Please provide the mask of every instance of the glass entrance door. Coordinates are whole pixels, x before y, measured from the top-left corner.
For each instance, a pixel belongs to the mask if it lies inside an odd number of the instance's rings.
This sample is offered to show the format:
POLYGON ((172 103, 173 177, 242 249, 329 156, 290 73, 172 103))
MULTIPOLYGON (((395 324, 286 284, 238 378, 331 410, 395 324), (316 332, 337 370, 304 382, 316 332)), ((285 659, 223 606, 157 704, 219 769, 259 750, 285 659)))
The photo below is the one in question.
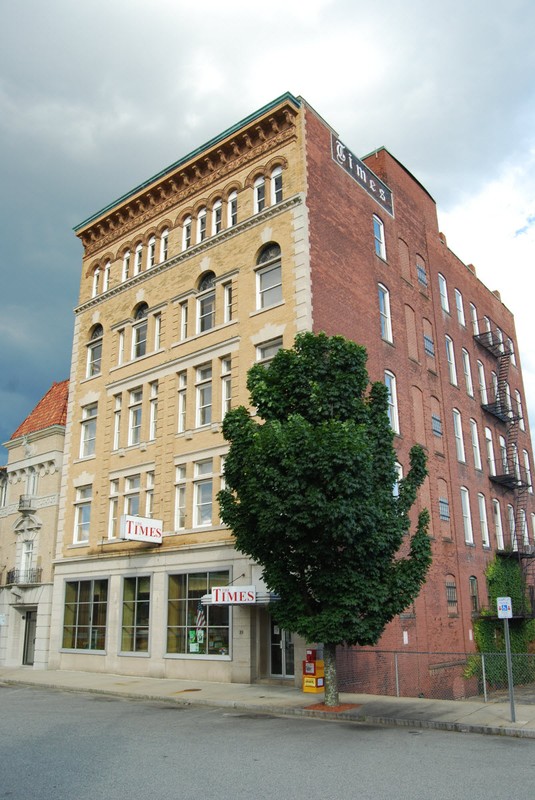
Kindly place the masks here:
POLYGON ((271 666, 270 671, 272 676, 283 677, 294 677, 295 672, 294 663, 294 647, 292 633, 277 626, 271 619, 270 624, 270 648, 271 666))

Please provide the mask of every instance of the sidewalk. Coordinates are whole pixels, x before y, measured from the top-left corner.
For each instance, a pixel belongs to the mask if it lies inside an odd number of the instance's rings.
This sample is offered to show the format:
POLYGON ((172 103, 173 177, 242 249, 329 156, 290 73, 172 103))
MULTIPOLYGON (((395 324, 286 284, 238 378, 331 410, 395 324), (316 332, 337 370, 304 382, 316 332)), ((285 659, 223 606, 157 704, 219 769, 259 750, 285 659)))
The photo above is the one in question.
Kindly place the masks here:
POLYGON ((478 700, 462 700, 456 701, 390 697, 360 694, 340 693, 341 710, 327 711, 317 708, 323 701, 323 694, 306 694, 293 686, 266 684, 250 684, 214 683, 60 670, 34 670, 30 667, 0 667, 0 685, 24 685, 68 691, 98 693, 133 699, 154 700, 190 705, 203 705, 233 709, 241 712, 314 717, 326 720, 347 720, 359 723, 393 725, 530 738, 535 738, 535 705, 515 703, 516 722, 511 722, 509 699, 505 698, 486 704, 478 700))

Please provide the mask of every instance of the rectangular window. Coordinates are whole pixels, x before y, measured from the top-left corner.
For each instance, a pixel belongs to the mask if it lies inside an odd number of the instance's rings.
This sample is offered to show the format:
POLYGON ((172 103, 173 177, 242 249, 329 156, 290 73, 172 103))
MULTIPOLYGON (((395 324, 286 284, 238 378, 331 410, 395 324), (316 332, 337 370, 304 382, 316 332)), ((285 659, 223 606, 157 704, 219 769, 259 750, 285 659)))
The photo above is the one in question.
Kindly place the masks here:
POLYGON ((212 469, 212 460, 210 459, 195 463, 195 476, 196 480, 194 490, 194 523, 196 527, 204 526, 212 524, 212 494, 213 490, 212 469))
POLYGON ((187 372, 185 371, 178 374, 178 424, 177 429, 179 433, 183 433, 186 429, 186 413, 187 391, 187 372))
POLYGON ((282 346, 282 338, 275 339, 257 346, 256 352, 257 356, 257 362, 261 363, 265 366, 268 366, 275 356, 278 351, 282 346))
POLYGON ((445 340, 446 352, 446 356, 448 365, 449 377, 451 383, 456 386, 458 385, 456 368, 454 351, 454 347, 452 339, 446 335, 445 340))
POLYGON ((147 268, 151 268, 155 265, 156 255, 156 244, 155 237, 151 237, 148 244, 148 259, 147 268))
POLYGON ((228 227, 234 227, 237 223, 237 194, 234 190, 229 196, 227 202, 227 221, 228 227))
POLYGON ((140 474, 125 477, 124 513, 131 516, 137 516, 140 512, 140 501, 141 479, 140 474))
POLYGON ((467 488, 461 486, 460 490, 462 510, 464 533, 466 543, 470 545, 474 543, 470 507, 469 492, 467 488))
POLYGON ((446 596, 447 602, 448 614, 458 614, 458 606, 456 584, 455 580, 453 576, 449 576, 446 580, 446 596))
POLYGON ((74 543, 83 543, 88 542, 89 538, 91 511, 92 491, 92 485, 88 485, 76 488, 75 518, 74 543))
POLYGON ((222 229, 222 203, 220 199, 213 204, 212 213, 212 235, 218 234, 222 229))
POLYGON ((91 456, 95 454, 96 435, 97 415, 97 403, 83 407, 82 414, 80 452, 80 457, 83 458, 91 456))
POLYGON ((427 355, 434 358, 435 354, 434 342, 432 338, 428 335, 424 335, 424 350, 427 355))
POLYGON ((470 422, 471 436, 473 457, 474 461, 474 466, 476 470, 481 470, 482 468, 481 452, 480 451, 478 434, 477 423, 475 420, 471 419, 470 422))
POLYGON ((146 355, 147 349, 147 338, 148 324, 147 319, 145 319, 133 328, 132 349, 132 358, 137 359, 146 355))
POLYGON ((447 283, 445 278, 440 272, 438 275, 439 288, 441 307, 445 312, 449 313, 449 302, 447 290, 447 283))
POLYGON ((157 427, 158 405, 158 382, 156 381, 150 384, 150 403, 149 426, 149 440, 153 440, 156 439, 157 427))
POLYGON ((114 421, 113 444, 113 449, 115 450, 119 449, 120 445, 121 412, 122 406, 122 395, 115 395, 114 402, 114 421))
POLYGON ((108 579, 95 580, 67 581, 65 588, 65 600, 62 647, 69 649, 92 650, 105 650, 108 585, 108 579))
POLYGON ((177 465, 175 472, 175 530, 183 530, 186 526, 186 469, 185 465, 177 465))
POLYGON ((500 505, 498 500, 493 499, 492 503, 493 507, 495 529, 496 535, 496 543, 499 550, 504 550, 504 540, 500 505))
POLYGON ((441 520, 445 521, 449 521, 450 517, 449 500, 446 498, 439 498, 439 516, 441 520))
POLYGON ((137 388, 129 392, 129 420, 128 443, 130 445, 136 445, 140 443, 141 439, 142 409, 142 388, 137 388))
POLYGON ((399 425, 399 420, 397 398, 396 377, 390 372, 385 370, 384 377, 384 382, 387 387, 389 396, 388 397, 388 414, 391 427, 394 432, 399 434, 400 430, 399 425))
POLYGON ((487 391, 485 374, 484 370, 484 366, 481 361, 478 360, 477 364, 478 374, 478 379, 480 396, 480 400, 482 405, 488 405, 488 395, 487 391))
POLYGON ((124 363, 125 343, 125 333, 124 329, 118 330, 118 351, 117 349, 118 355, 117 362, 119 366, 124 363))
POLYGON ((385 341, 391 342, 393 341, 392 332, 392 326, 390 306, 389 292, 387 288, 381 284, 379 284, 378 289, 380 318, 381 336, 385 341))
POLYGON ((464 307, 463 300, 461 292, 457 289, 455 289, 455 301, 458 321, 461 326, 465 327, 466 323, 465 320, 464 307))
POLYGON ((188 249, 191 245, 192 231, 192 221, 191 217, 186 217, 183 223, 183 227, 182 248, 184 250, 188 249))
POLYGON ((146 576, 138 577, 124 577, 123 590, 122 622, 121 651, 126 652, 148 652, 150 608, 150 577, 146 576))
POLYGON ((427 274, 425 267, 422 263, 418 262, 416 264, 417 280, 421 287, 427 288, 428 284, 427 274))
POLYGON ((469 589, 471 605, 471 609, 473 614, 477 614, 479 611, 479 605, 478 588, 477 577, 473 576, 469 578, 469 589))
POLYGON ((275 204, 281 202, 283 198, 283 191, 282 168, 279 166, 274 169, 271 175, 271 200, 272 204, 275 204))
POLYGON ((224 322, 230 322, 233 318, 233 292, 232 285, 233 284, 229 283, 224 285, 224 322))
POLYGON ((482 543, 484 547, 490 547, 490 539, 487 516, 485 497, 482 493, 478 493, 478 505, 480 521, 480 526, 482 538, 482 543))
POLYGON ((159 313, 154 315, 154 350, 156 351, 160 349, 161 345, 162 316, 159 313))
POLYGON ((142 270, 142 245, 138 244, 135 251, 134 275, 140 274, 142 270))
POLYGON ((160 242, 160 262, 162 263, 166 261, 168 257, 168 245, 169 231, 166 229, 162 232, 160 242))
POLYGON ((472 303, 470 303, 470 316, 472 325, 473 335, 476 336, 479 334, 479 329, 478 316, 476 306, 472 303))
POLYGON ((188 302, 186 301, 180 304, 180 339, 183 340, 187 339, 188 335, 188 302))
POLYGON ((231 395, 232 391, 231 378, 231 357, 226 357, 221 359, 221 387, 222 409, 222 419, 225 415, 230 409, 231 407, 231 395))
POLYGON ((254 187, 254 213, 259 213, 264 209, 265 205, 265 179, 262 177, 260 177, 255 180, 254 187))
MULTIPOLYGON (((88 346, 87 351, 87 358, 86 377, 92 377, 100 374, 102 361, 102 334, 99 336, 95 336, 88 346)), ((99 334, 100 330, 97 330, 97 334, 99 334)))
POLYGON ((212 368, 210 364, 206 364, 196 369, 196 394, 197 398, 196 421, 196 426, 199 427, 210 424, 212 420, 212 368))
POLYGON ((205 240, 206 236, 206 229, 207 215, 206 208, 204 208, 199 211, 197 219, 197 242, 199 243, 205 240))
POLYGON ((457 409, 453 409, 453 421, 457 461, 464 462, 466 461, 463 437, 461 415, 457 409))
POLYGON ((202 597, 211 592, 212 587, 229 585, 230 575, 228 571, 216 571, 173 575, 169 575, 168 596, 167 640, 167 653, 210 656, 228 656, 230 651, 230 614, 228 606, 203 606, 201 602, 202 597))
POLYGON ((439 437, 443 435, 443 431, 442 424, 440 416, 436 415, 437 414, 432 414, 431 418, 432 424, 432 431, 435 436, 439 437))
POLYGON ((198 332, 201 333, 211 329, 215 326, 215 292, 211 292, 203 296, 198 299, 198 332))
POLYGON ((262 309, 282 302, 282 279, 281 264, 277 263, 257 271, 257 308, 262 309))
POLYGON ((150 471, 146 473, 146 480, 145 503, 145 516, 149 518, 153 516, 154 488, 154 472, 150 471))
POLYGON ((128 249, 124 254, 123 258, 122 273, 122 282, 126 281, 129 277, 130 269, 130 261, 131 255, 128 249))
POLYGON ((462 359, 465 382, 467 394, 471 397, 474 397, 474 392, 471 371, 470 357, 468 352, 464 347, 462 350, 462 359))
POLYGON ((376 255, 386 261, 386 249, 385 240, 384 225, 380 218, 373 214, 373 223, 374 245, 376 255))
POLYGON ((119 484, 118 479, 110 480, 109 516, 108 527, 108 538, 111 539, 116 538, 118 534, 118 499, 119 484))
POLYGON ((485 427, 485 439, 487 455, 487 462, 490 476, 496 476, 496 471, 495 457, 494 453, 492 433, 489 427, 485 427))

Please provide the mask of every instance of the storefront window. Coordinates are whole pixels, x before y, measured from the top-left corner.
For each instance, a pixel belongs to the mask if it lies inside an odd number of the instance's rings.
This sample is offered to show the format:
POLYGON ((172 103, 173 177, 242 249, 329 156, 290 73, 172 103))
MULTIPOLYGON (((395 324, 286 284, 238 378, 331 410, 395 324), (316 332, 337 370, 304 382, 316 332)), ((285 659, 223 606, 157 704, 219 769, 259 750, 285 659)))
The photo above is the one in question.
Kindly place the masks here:
POLYGON ((87 650, 105 650, 108 582, 105 578, 100 580, 70 581, 66 583, 63 641, 63 648, 87 650))
POLYGON ((230 579, 228 570, 216 572, 202 572, 169 576, 167 639, 167 652, 173 654, 224 656, 229 655, 229 606, 202 606, 201 601, 202 596, 210 592, 213 586, 227 586, 230 579))

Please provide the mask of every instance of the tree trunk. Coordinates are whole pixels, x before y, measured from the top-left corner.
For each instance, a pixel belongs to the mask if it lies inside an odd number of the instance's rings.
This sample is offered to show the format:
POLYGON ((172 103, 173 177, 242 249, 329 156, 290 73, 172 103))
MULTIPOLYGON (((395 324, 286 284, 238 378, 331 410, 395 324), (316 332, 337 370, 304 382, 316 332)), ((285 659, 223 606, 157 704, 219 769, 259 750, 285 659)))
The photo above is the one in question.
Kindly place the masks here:
POLYGON ((325 699, 324 701, 326 706, 335 706, 339 705, 338 683, 337 679, 336 660, 336 644, 330 643, 324 643, 324 660, 325 682, 325 699))

